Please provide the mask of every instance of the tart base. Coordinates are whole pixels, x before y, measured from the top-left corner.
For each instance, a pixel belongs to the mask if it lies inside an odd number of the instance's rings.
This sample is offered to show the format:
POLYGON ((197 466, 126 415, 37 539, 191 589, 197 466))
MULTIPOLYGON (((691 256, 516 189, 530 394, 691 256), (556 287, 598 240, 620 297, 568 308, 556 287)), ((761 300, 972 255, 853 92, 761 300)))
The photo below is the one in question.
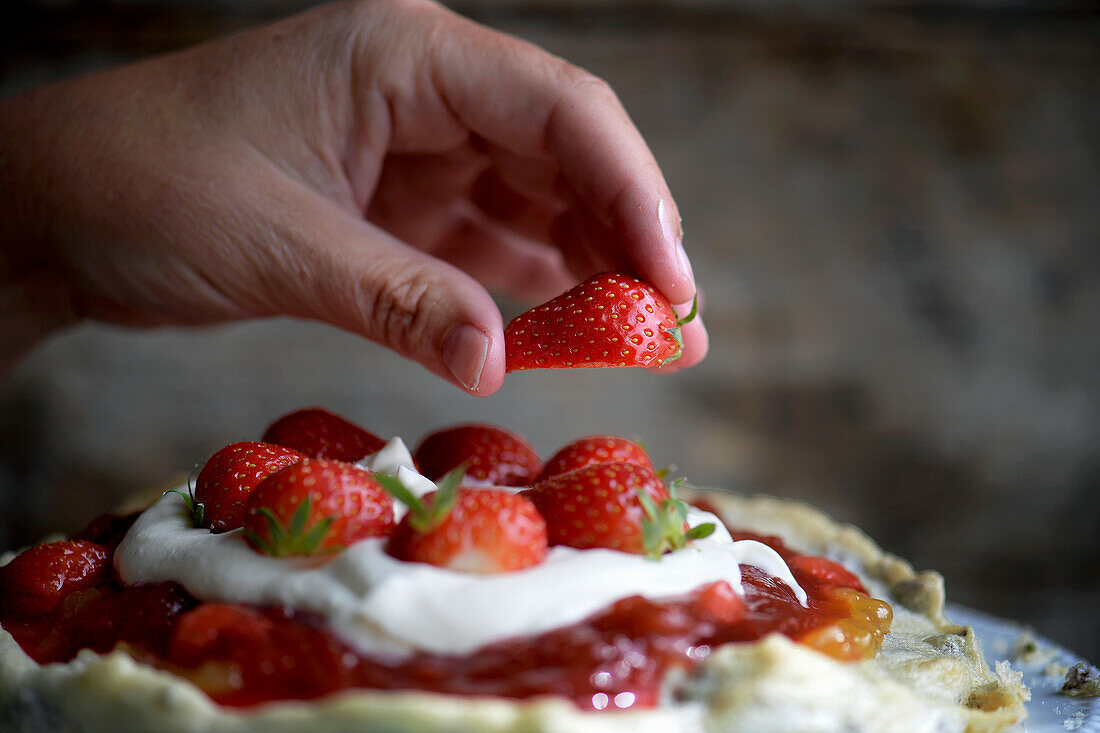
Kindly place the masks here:
POLYGON ((934 571, 915 572, 908 562, 884 552, 857 527, 837 523, 820 511, 798 502, 763 496, 748 497, 714 490, 684 489, 680 495, 689 502, 708 502, 730 527, 748 527, 758 533, 779 535, 795 551, 835 559, 859 575, 872 596, 889 601, 894 611, 892 627, 876 657, 859 663, 840 663, 775 634, 753 644, 728 645, 712 655, 689 683, 689 697, 704 701, 708 711, 708 730, 725 731, 948 731, 998 731, 1027 717, 1024 702, 1031 697, 1019 674, 1002 662, 991 672, 972 627, 953 624, 944 614, 944 578, 934 571))

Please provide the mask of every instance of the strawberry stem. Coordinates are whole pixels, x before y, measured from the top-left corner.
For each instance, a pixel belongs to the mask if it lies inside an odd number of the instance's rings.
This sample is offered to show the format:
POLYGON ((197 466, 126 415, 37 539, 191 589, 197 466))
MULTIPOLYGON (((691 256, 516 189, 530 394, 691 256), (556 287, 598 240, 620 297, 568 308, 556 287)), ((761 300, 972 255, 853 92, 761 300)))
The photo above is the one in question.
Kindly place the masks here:
POLYGON ((375 478, 387 492, 407 506, 409 510, 409 523, 417 532, 427 533, 443 522, 449 515, 455 501, 458 488, 464 476, 465 463, 444 475, 439 481, 435 492, 428 498, 417 497, 402 484, 395 476, 388 474, 375 474, 375 478))
MULTIPOLYGON (((257 510, 267 524, 270 540, 264 539, 250 529, 244 531, 252 544, 263 553, 277 557, 284 557, 292 555, 314 555, 327 534, 336 515, 322 519, 307 530, 306 526, 311 512, 311 499, 308 495, 299 505, 292 516, 288 527, 284 527, 273 511, 267 507, 261 507, 257 510)), ((343 548, 333 547, 326 550, 334 552, 343 548)))
POLYGON ((682 334, 682 327, 695 319, 698 313, 698 295, 693 298, 691 310, 688 315, 682 318, 677 318, 676 326, 665 331, 675 340, 677 347, 677 351, 662 362, 660 366, 664 366, 679 359, 682 355, 682 347, 683 343, 682 334))
POLYGON ((180 489, 170 489, 164 493, 175 493, 179 495, 183 498, 193 527, 198 528, 203 526, 205 512, 205 508, 203 504, 195 500, 190 478, 188 480, 188 493, 184 494, 180 489))
POLYGON ((677 325, 682 327, 695 319, 698 313, 698 297, 697 295, 693 297, 692 308, 688 315, 677 320, 677 325))
POLYGON ((664 553, 680 549, 692 541, 706 537, 715 532, 715 524, 705 523, 684 531, 687 518, 687 504, 677 496, 677 488, 684 479, 677 479, 668 486, 669 498, 663 500, 659 507, 652 497, 643 492, 638 494, 639 501, 646 515, 642 522, 643 545, 646 550, 646 556, 652 560, 659 560, 664 553))
POLYGON ((418 514, 425 513, 427 510, 420 498, 407 489, 394 475, 385 473, 375 473, 374 478, 389 494, 406 505, 411 513, 418 514))

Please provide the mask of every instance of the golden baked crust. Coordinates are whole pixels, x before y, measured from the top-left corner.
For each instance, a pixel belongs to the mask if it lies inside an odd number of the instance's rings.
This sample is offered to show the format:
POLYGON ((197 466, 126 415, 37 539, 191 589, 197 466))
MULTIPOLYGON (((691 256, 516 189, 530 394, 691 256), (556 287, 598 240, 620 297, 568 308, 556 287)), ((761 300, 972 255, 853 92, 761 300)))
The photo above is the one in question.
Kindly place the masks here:
POLYGON ((0 730, 25 732, 84 731, 374 731, 484 731, 488 733, 582 733, 586 731, 714 731, 996 731, 1023 718, 1027 691, 1007 665, 990 672, 972 629, 950 623, 943 615, 943 579, 934 572, 915 573, 909 564, 882 551, 857 528, 836 523, 820 512, 796 502, 764 497, 748 497, 684 487, 685 499, 706 499, 731 527, 779 535, 794 549, 837 559, 859 574, 872 594, 893 604, 895 621, 878 656, 863 663, 841 663, 775 634, 751 644, 728 645, 714 652, 692 675, 668 680, 668 704, 657 710, 585 714, 563 700, 518 701, 412 693, 349 692, 318 701, 271 704, 243 712, 218 707, 188 681, 137 663, 121 650, 102 656, 85 650, 69 664, 38 665, 24 653, 8 633, 0 630, 0 730))
POLYGON ((823 513, 804 504, 765 496, 745 497, 724 492, 687 490, 680 492, 689 502, 705 498, 729 526, 780 536, 792 549, 837 560, 858 574, 873 596, 890 601, 894 611, 893 624, 879 653, 870 661, 851 664, 838 663, 775 634, 755 644, 729 645, 710 656, 701 686, 717 731, 841 730, 896 731, 936 730, 997 731, 1027 716, 1023 704, 1030 696, 1019 675, 1004 664, 990 672, 972 628, 953 624, 945 617, 943 577, 932 571, 916 573, 908 562, 884 552, 857 527, 836 523, 823 513))

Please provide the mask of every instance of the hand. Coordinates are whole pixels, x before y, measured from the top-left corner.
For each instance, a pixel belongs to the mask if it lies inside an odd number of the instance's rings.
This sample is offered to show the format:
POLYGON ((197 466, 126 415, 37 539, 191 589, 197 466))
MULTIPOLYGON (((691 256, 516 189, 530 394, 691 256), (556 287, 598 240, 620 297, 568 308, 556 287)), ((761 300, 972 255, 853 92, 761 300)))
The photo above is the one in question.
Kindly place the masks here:
MULTIPOLYGON (((495 392, 504 379, 503 323, 486 287, 537 301, 555 294, 596 271, 622 268, 650 282, 677 304, 690 303, 696 286, 680 241, 679 216, 658 166, 612 91, 602 81, 531 45, 477 25, 425 0, 379 0, 328 6, 259 29, 166 56, 33 91, 0 103, 0 191, 6 203, 0 230, 0 297, 2 356, 9 363, 46 333, 86 317, 125 325, 198 324, 281 314, 324 321, 384 344, 476 395, 495 392)), ((685 330, 685 354, 676 367, 693 365, 706 353, 706 333, 699 322, 685 330)))

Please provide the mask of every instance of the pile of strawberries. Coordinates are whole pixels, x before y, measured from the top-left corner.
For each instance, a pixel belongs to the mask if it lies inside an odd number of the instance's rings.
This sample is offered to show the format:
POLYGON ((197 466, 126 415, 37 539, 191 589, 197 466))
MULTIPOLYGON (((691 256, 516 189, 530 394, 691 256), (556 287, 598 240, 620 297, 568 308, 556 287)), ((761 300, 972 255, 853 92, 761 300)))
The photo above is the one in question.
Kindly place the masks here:
MULTIPOLYGON (((418 498, 392 476, 366 470, 354 463, 384 447, 384 440, 339 416, 319 408, 308 408, 284 416, 269 427, 262 440, 233 443, 216 452, 205 464, 186 500, 194 526, 220 533, 241 528, 253 550, 277 557, 331 554, 367 537, 386 537, 386 552, 399 559, 476 573, 507 572, 542 562, 550 545, 580 548, 607 548, 656 558, 712 531, 713 525, 688 528, 685 505, 659 475, 642 446, 615 435, 586 437, 567 445, 544 464, 534 449, 519 435, 490 425, 461 425, 429 434, 414 451, 413 459, 420 472, 437 483, 437 490, 418 498), (399 523, 395 523, 394 498, 409 508, 399 523)), ((17 613, 50 613, 70 594, 98 585, 110 571, 110 555, 129 523, 103 544, 80 538, 38 545, 0 569, 0 608, 17 613)))
POLYGON ((386 551, 396 558, 470 572, 489 573, 515 570, 542 562, 549 545, 608 548, 657 557, 707 532, 686 527, 686 508, 664 484, 641 445, 622 438, 607 435, 584 438, 567 445, 544 465, 535 450, 519 435, 490 425, 463 425, 435 432, 422 441, 412 456, 419 471, 439 484, 437 490, 419 498, 392 476, 368 471, 353 463, 382 448, 383 440, 336 414, 313 407, 282 417, 266 431, 263 442, 233 443, 214 454, 199 474, 193 497, 187 497, 195 524, 219 533, 241 527, 254 550, 277 556, 310 555, 335 551, 366 537, 387 537, 386 551), (408 506, 404 518, 394 527, 394 498, 408 506), (528 487, 521 491, 488 486, 528 487))

